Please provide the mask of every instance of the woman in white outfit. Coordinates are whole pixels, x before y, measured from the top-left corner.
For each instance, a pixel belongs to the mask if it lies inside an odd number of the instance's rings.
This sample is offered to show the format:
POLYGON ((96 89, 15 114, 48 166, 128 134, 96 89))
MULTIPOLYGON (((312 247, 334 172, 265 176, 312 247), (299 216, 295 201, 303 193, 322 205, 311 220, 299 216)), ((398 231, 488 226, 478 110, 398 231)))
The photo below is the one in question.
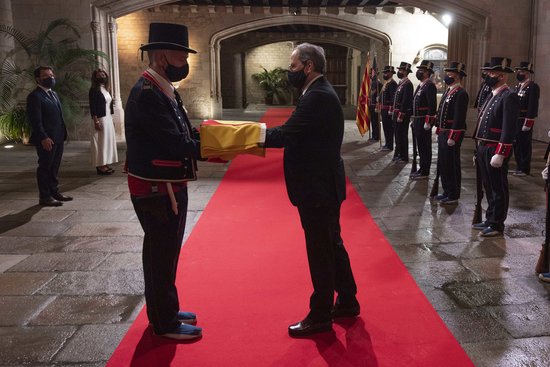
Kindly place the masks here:
POLYGON ((112 117, 114 112, 112 98, 109 92, 109 79, 107 74, 104 70, 98 69, 93 72, 91 80, 92 84, 89 93, 89 105, 94 128, 91 141, 91 155, 92 165, 95 166, 98 175, 110 175, 115 171, 108 165, 118 162, 118 156, 116 142, 114 125, 112 117))

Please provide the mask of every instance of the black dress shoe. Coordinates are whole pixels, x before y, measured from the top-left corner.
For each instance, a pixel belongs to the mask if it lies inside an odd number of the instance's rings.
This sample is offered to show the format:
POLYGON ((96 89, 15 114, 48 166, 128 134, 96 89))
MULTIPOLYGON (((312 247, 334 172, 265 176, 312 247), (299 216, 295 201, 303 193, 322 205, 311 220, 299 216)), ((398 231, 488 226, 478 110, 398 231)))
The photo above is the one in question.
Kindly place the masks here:
POLYGON ((316 333, 327 332, 332 330, 332 321, 314 321, 307 317, 305 319, 288 327, 288 332, 291 337, 301 337, 311 335, 316 333))
POLYGON ((56 193, 51 196, 56 200, 61 201, 72 201, 73 199, 72 197, 64 195, 60 193, 56 193))
POLYGON ((360 306, 358 305, 351 306, 347 306, 339 304, 336 304, 333 308, 331 312, 331 316, 333 319, 340 318, 353 317, 357 317, 360 313, 360 306))
POLYGON ((44 206, 50 206, 54 207, 61 206, 62 204, 62 202, 50 197, 50 198, 43 199, 39 199, 39 205, 44 206))

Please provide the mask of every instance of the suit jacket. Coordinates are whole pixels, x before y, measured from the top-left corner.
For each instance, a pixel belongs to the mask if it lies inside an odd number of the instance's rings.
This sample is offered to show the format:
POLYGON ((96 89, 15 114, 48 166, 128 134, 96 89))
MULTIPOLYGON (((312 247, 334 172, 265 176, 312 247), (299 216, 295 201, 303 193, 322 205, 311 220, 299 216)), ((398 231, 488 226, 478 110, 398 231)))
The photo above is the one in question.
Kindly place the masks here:
POLYGON ((284 168, 287 190, 291 203, 296 206, 320 207, 340 204, 345 198, 345 175, 343 162, 340 153, 344 129, 344 117, 339 99, 331 84, 323 76, 313 82, 304 94, 299 99, 296 109, 283 126, 267 129, 265 147, 284 147, 284 168))
MULTIPOLYGON (((436 113, 437 105, 437 89, 435 85, 432 81, 428 79, 427 81, 418 85, 414 93, 413 100, 413 116, 434 116, 436 113)), ((419 119, 423 124, 425 122, 419 119)))
POLYGON ((52 90, 55 100, 50 97, 42 88, 38 87, 27 96, 27 103, 26 114, 27 120, 31 126, 32 130, 30 142, 36 145, 40 145, 42 140, 49 138, 56 144, 62 143, 67 137, 67 132, 63 117, 58 95, 52 90))
POLYGON ((181 182, 196 179, 196 159, 200 157, 200 142, 192 137, 192 128, 184 109, 162 92, 152 79, 145 78, 149 74, 145 73, 131 90, 125 110, 125 131, 127 147, 127 170, 129 175, 148 181, 175 182, 181 182))
POLYGON ((504 145, 511 145, 513 142, 520 127, 518 120, 519 112, 519 101, 518 97, 510 88, 506 87, 500 91, 496 96, 492 97, 485 106, 480 115, 475 135, 475 139, 487 142, 500 143, 504 145))
POLYGON ((393 103, 393 108, 394 118, 397 119, 399 115, 405 115, 410 116, 412 113, 413 91, 413 87, 412 82, 408 79, 403 79, 399 84, 396 91, 395 96, 393 103))
POLYGON ((514 91, 519 97, 520 111, 519 118, 535 119, 538 115, 539 98, 540 94, 540 89, 538 85, 532 81, 529 81, 523 85, 519 84, 515 86, 514 91))
MULTIPOLYGON (((99 118, 106 116, 107 113, 106 102, 105 98, 100 88, 95 88, 91 87, 89 91, 89 101, 90 113, 93 118, 95 116, 99 118)), ((110 108, 110 115, 114 114, 113 101, 111 99, 110 108)))

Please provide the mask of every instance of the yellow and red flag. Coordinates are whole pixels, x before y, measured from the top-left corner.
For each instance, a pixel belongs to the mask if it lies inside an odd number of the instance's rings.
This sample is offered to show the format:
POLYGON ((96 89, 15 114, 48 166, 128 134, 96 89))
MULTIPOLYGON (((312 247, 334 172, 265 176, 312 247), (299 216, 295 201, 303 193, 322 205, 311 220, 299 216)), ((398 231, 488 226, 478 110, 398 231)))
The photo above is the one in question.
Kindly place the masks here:
POLYGON ((370 83, 371 79, 370 72, 370 52, 367 55, 367 61, 359 93, 357 105, 356 119, 356 123, 358 127, 360 133, 362 137, 369 131, 370 121, 369 111, 368 106, 368 101, 370 89, 370 83))

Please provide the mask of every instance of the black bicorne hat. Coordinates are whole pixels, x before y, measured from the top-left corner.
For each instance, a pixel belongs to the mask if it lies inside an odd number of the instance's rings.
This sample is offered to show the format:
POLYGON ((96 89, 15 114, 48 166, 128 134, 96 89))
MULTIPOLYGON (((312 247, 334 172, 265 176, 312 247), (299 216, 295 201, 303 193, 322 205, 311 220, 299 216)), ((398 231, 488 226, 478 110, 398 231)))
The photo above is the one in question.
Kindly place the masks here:
POLYGON ((385 66, 383 70, 382 69, 382 73, 384 73, 388 72, 394 74, 396 73, 394 67, 392 66, 385 66))
POLYGON ((518 70, 527 71, 530 73, 534 73, 533 69, 533 65, 527 61, 522 61, 518 67, 514 67, 517 72, 518 70))
POLYGON ((149 32, 149 41, 147 44, 143 44, 139 49, 143 51, 163 49, 166 50, 174 50, 185 51, 191 53, 198 53, 189 47, 188 32, 186 25, 166 23, 150 23, 149 32))
POLYGON ((444 68, 444 71, 447 72, 454 72, 459 73, 462 77, 466 77, 467 75, 465 72, 465 64, 459 62, 453 61, 448 68, 444 68))
POLYGON ((399 70, 404 70, 408 73, 410 73, 412 72, 411 68, 411 64, 405 62, 401 62, 400 64, 401 65, 396 68, 399 70))
POLYGON ((434 66, 433 62, 426 60, 422 60, 421 64, 418 67, 417 65, 417 69, 423 69, 427 70, 431 73, 433 73, 433 66, 434 66))
POLYGON ((510 66, 511 62, 511 58, 499 57, 491 57, 490 61, 489 66, 481 68, 481 70, 488 71, 498 71, 506 73, 514 73, 514 71, 510 66))

